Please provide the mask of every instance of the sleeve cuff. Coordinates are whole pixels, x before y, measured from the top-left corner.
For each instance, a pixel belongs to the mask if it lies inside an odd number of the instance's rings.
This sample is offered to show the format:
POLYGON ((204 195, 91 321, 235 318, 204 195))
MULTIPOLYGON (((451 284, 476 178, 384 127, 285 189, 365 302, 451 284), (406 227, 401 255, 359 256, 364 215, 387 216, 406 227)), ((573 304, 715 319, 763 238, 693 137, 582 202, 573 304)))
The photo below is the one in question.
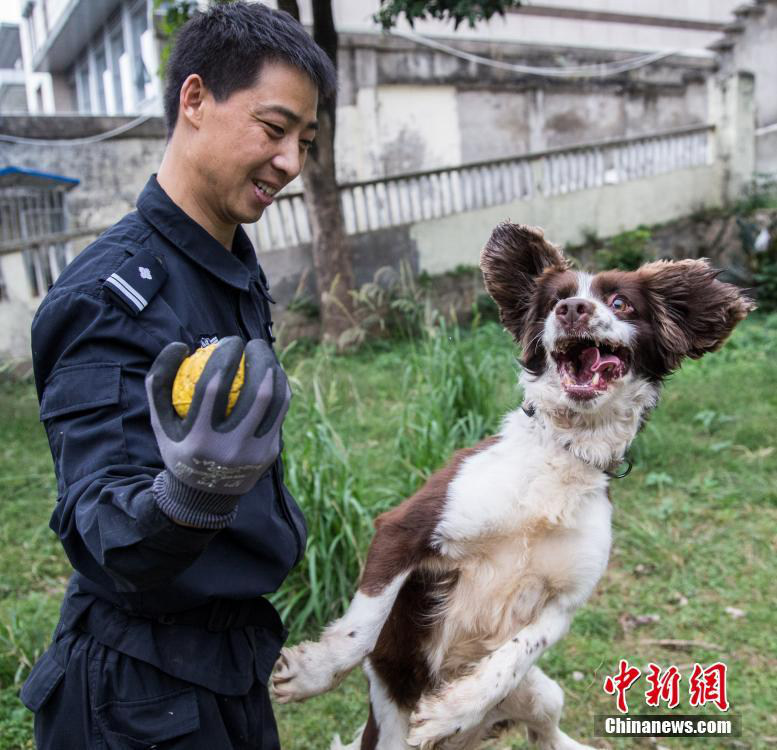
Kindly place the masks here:
POLYGON ((153 483, 152 492, 155 502, 162 512, 175 522, 188 525, 197 528, 219 530, 229 526, 237 515, 239 496, 216 494, 190 487, 179 480, 166 469, 158 474, 153 483))

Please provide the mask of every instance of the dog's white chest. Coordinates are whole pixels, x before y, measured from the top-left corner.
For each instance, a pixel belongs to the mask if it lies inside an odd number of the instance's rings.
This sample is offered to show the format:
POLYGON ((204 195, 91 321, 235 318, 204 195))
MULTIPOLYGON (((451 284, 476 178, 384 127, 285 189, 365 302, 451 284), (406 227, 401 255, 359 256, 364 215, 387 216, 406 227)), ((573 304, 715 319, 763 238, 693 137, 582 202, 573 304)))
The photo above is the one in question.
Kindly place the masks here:
POLYGON ((603 473, 582 463, 561 447, 543 442, 537 430, 527 428, 520 416, 508 422, 500 440, 488 449, 467 459, 449 485, 443 514, 434 535, 442 553, 453 558, 466 557, 471 553, 473 544, 479 545, 482 541, 505 537, 525 537, 535 529, 564 529, 588 534, 594 531, 585 516, 589 508, 595 506, 607 509, 606 517, 596 516, 595 526, 606 526, 609 534, 609 504, 607 497, 606 479, 603 473))
POLYGON ((449 674, 495 647, 534 619, 551 598, 560 597, 579 607, 589 596, 606 567, 611 543, 611 509, 603 480, 571 477, 563 466, 554 471, 541 463, 542 472, 531 472, 522 461, 509 466, 496 450, 492 456, 484 454, 466 465, 451 490, 448 507, 439 528, 439 548, 457 571, 457 581, 448 601, 443 626, 430 661, 437 674, 449 674), (478 471, 491 466, 496 470, 476 481, 478 471))
POLYGON ((529 566, 532 574, 541 578, 549 589, 557 594, 563 594, 582 604, 588 597, 606 568, 611 544, 611 506, 606 496, 589 498, 581 504, 571 527, 555 529, 537 539, 532 549, 529 566))
MULTIPOLYGON (((544 518, 535 519, 512 533, 479 538, 466 545, 470 552, 458 562, 458 583, 455 596, 461 600, 457 605, 464 620, 481 621, 504 616, 509 621, 508 630, 518 623, 531 621, 535 610, 552 597, 561 595, 580 604, 586 600, 606 568, 611 542, 611 515, 609 501, 603 496, 586 500, 565 526, 554 525, 544 518), (490 619, 483 614, 489 611, 496 613, 490 619)), ((487 628, 503 629, 494 620, 487 628)))

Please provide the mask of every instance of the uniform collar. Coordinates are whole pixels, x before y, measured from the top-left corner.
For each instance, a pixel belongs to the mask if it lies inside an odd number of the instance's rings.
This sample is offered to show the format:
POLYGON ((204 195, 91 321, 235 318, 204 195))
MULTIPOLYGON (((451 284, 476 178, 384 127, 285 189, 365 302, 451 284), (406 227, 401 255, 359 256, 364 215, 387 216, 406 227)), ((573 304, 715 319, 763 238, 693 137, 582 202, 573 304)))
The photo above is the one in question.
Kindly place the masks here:
POLYGON ((156 179, 152 174, 137 201, 137 208, 140 214, 179 250, 205 270, 231 286, 247 291, 251 282, 264 276, 258 265, 254 249, 242 226, 238 225, 233 242, 232 253, 228 251, 200 225, 185 213, 163 190, 156 179))

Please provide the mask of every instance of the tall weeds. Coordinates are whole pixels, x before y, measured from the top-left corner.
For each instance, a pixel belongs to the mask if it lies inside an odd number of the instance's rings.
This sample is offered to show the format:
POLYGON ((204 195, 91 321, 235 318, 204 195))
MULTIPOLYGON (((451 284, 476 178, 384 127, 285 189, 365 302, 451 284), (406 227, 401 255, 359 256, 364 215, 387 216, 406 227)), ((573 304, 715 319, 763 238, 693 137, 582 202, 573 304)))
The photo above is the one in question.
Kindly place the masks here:
POLYGON ((298 635, 314 624, 321 625, 341 612, 350 598, 363 561, 363 555, 371 529, 371 517, 361 499, 360 486, 364 480, 352 473, 349 448, 332 425, 329 410, 336 407, 341 397, 335 382, 325 385, 320 374, 316 372, 311 383, 303 385, 293 381, 298 424, 302 429, 297 429, 285 455, 285 482, 304 511, 308 527, 308 541, 304 558, 272 600, 293 635, 298 635))
POLYGON ((436 327, 428 328, 417 349, 409 358, 404 373, 402 391, 408 395, 396 438, 396 452, 406 473, 408 492, 444 464, 454 450, 474 443, 496 428, 500 413, 494 390, 504 364, 491 348, 479 347, 477 337, 463 337, 460 327, 448 325, 442 318, 436 327))
POLYGON ((374 515, 413 493, 431 473, 445 464, 454 450, 473 443, 496 429, 503 406, 495 394, 495 385, 513 380, 512 351, 505 339, 503 348, 493 344, 502 334, 495 324, 480 327, 476 318, 472 335, 439 319, 391 360, 398 373, 388 400, 399 405, 393 417, 372 414, 372 419, 393 419, 396 424, 395 438, 370 449, 381 456, 377 466, 364 461, 353 406, 361 397, 357 384, 336 376, 343 359, 336 362, 321 348, 304 369, 308 374, 291 378, 295 396, 286 429, 286 483, 306 514, 309 532, 306 556, 273 599, 294 637, 311 633, 341 613, 352 596, 372 532, 374 515), (356 457, 361 459, 358 471, 354 466, 356 457))

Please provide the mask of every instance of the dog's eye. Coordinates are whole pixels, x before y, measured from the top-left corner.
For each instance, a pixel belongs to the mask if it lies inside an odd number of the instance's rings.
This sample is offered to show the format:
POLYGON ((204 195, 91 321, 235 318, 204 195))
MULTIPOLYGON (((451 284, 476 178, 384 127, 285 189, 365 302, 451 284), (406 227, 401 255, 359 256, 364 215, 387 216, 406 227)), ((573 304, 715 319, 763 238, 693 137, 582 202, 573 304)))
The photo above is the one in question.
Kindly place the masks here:
POLYGON ((608 304, 616 312, 622 313, 625 312, 629 312, 633 309, 627 299, 621 295, 616 294, 611 297, 608 304))

